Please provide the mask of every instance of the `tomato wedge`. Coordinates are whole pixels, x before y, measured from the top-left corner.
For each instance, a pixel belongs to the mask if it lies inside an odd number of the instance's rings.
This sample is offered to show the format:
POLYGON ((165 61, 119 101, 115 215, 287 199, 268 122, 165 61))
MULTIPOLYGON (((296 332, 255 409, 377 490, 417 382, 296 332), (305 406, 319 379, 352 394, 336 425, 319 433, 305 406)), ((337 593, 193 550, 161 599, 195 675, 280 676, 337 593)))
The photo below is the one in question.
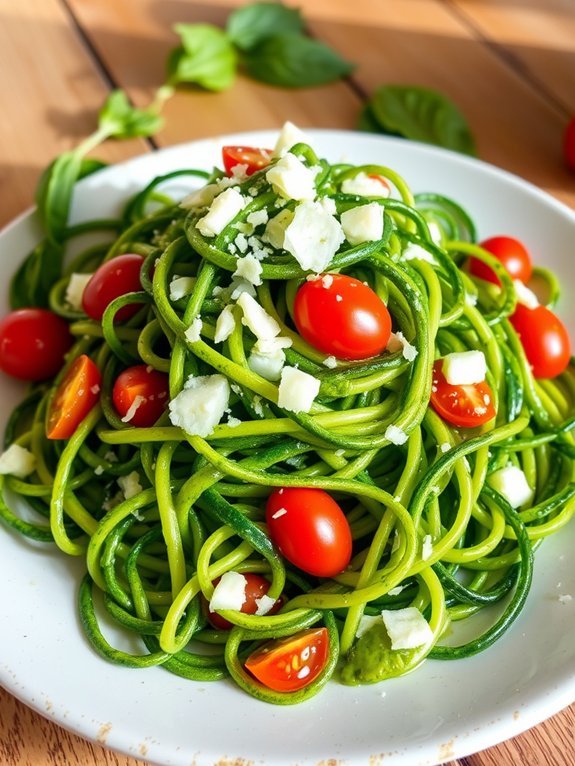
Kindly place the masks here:
POLYGON ((47 439, 66 439, 71 437, 79 425, 99 400, 101 377, 100 371, 93 361, 86 355, 81 355, 73 363, 60 383, 50 404, 47 419, 47 439))
POLYGON ((431 404, 433 408, 442 419, 458 427, 471 428, 481 426, 495 417, 496 413, 491 389, 486 381, 473 384, 459 385, 452 385, 447 382, 442 371, 443 360, 437 360, 434 365, 432 383, 431 404))
POLYGON ((246 661, 245 666, 248 671, 265 686, 275 691, 284 692, 293 692, 304 688, 313 682, 326 666, 329 655, 329 635, 326 627, 315 629, 308 629, 287 638, 273 640, 264 644, 251 654, 246 661))
POLYGON ((239 165, 246 165, 245 174, 248 176, 269 165, 272 155, 272 150, 251 147, 237 146, 224 146, 222 149, 222 155, 224 167, 228 176, 231 176, 235 167, 239 165))

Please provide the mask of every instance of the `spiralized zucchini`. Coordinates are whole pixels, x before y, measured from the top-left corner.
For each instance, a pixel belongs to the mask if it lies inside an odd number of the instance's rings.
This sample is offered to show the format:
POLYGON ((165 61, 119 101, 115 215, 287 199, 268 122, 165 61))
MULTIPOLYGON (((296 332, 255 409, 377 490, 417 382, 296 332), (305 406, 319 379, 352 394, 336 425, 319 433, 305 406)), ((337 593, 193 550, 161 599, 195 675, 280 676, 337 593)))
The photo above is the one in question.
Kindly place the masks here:
MULTIPOLYGON (((20 518, 4 498, 0 512, 5 523, 33 539, 54 543, 66 553, 86 558, 87 572, 80 589, 79 608, 84 631, 95 650, 110 661, 133 668, 160 666, 184 678, 205 681, 230 677, 249 694, 271 703, 290 704, 311 697, 333 676, 348 684, 377 682, 410 671, 426 659, 465 658, 488 647, 508 629, 525 604, 532 577, 534 551, 546 536, 560 530, 575 513, 573 418, 575 378, 572 366, 555 380, 535 381, 509 318, 517 301, 513 283, 499 263, 477 245, 473 219, 453 201, 432 193, 414 197, 406 182, 389 168, 376 165, 358 167, 319 160, 309 146, 300 143, 291 150, 307 166, 316 168, 317 198, 334 200, 337 216, 367 200, 341 192, 342 182, 361 173, 387 178, 394 195, 376 200, 385 209, 382 239, 340 247, 328 268, 366 281, 388 306, 394 325, 417 351, 409 360, 399 351, 328 368, 323 354, 299 337, 292 318, 294 294, 309 274, 287 251, 273 249, 261 262, 262 284, 255 288, 256 299, 293 343, 285 351, 286 363, 319 379, 320 390, 310 411, 297 413, 278 407, 278 384, 253 372, 246 362, 255 339, 234 307, 235 328, 225 343, 214 343, 216 320, 231 298, 238 233, 259 238, 264 228, 247 222, 252 212, 265 210, 269 219, 299 204, 279 197, 262 170, 235 185, 250 201, 217 237, 203 237, 196 225, 207 208, 184 209, 160 190, 175 174, 157 179, 128 203, 120 219, 70 228, 69 236, 107 229, 114 237, 77 255, 51 290, 50 308, 68 320, 76 341, 57 380, 34 386, 8 422, 4 444, 18 443, 34 453, 37 468, 31 478, 1 477, 3 489, 21 496, 48 523, 20 518), (332 493, 345 512, 354 538, 351 566, 331 579, 318 579, 298 570, 280 557, 267 532, 264 512, 267 495, 275 487, 314 487, 332 493), (167 411, 154 427, 136 428, 121 420, 110 401, 113 382, 125 367, 143 363, 168 374, 173 399, 189 377, 220 373, 232 383, 229 417, 204 438, 172 425, 167 411), (430 406, 433 360, 453 351, 483 350, 497 410, 497 419, 477 429, 458 429, 443 421, 430 406), (260 642, 321 625, 329 629, 329 660, 317 679, 297 692, 275 692, 258 682, 244 668, 245 657, 260 642), (97 323, 66 304, 65 293, 72 272, 93 272, 102 261, 127 252, 144 255, 140 293, 116 299, 97 323), (104 375, 100 401, 67 442, 46 439, 45 414, 55 388, 74 359, 87 353, 104 375), (269 596, 284 599, 278 614, 258 616, 227 609, 221 614, 235 626, 227 631, 213 629, 206 617, 214 580, 227 571, 261 573, 271 581, 269 596), (362 616, 415 606, 428 621, 433 638, 419 647, 393 650, 382 622, 356 638, 362 616), (488 483, 489 474, 509 464, 520 467, 534 492, 533 501, 516 510, 488 483), (445 637, 458 631, 451 625, 501 601, 489 628, 463 645, 445 645, 445 637), (142 640, 143 652, 131 654, 111 647, 96 614, 103 607, 111 619, 142 640), (470 278, 464 267, 468 254, 486 261, 500 277, 501 289, 470 278), (191 277, 189 295, 171 301, 169 285, 175 276, 191 277), (115 313, 136 298, 144 307, 128 322, 114 322, 115 313), (118 478, 137 479, 127 500, 119 489, 118 478), (390 443, 389 425, 406 435, 405 444, 390 443), (202 320, 199 339, 185 333, 197 316, 202 320), (406 250, 414 244, 423 249, 407 260, 406 250), (96 607, 94 589, 104 595, 96 607)), ((224 185, 220 172, 184 171, 224 185)), ((555 296, 557 283, 543 270, 555 296)))

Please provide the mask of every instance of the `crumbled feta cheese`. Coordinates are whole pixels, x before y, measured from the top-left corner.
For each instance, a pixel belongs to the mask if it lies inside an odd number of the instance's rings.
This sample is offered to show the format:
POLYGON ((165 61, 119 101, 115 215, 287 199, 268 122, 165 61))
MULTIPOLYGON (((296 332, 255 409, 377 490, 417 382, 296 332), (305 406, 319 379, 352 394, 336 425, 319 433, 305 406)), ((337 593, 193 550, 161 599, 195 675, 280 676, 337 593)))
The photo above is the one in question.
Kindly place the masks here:
POLYGON ((237 303, 241 308, 243 312, 242 323, 249 328, 258 339, 263 340, 272 338, 279 334, 281 330, 280 326, 274 318, 270 316, 256 300, 247 293, 242 293, 238 298, 237 303))
POLYGON ((221 190, 219 186, 215 184, 209 184, 197 190, 195 190, 185 197, 184 197, 180 203, 180 207, 187 209, 191 209, 209 206, 213 201, 215 197, 219 194, 221 190))
POLYGON ((427 561, 431 556, 433 552, 433 548, 431 535, 428 534, 424 536, 422 543, 422 550, 421 557, 423 561, 427 561))
POLYGON ((121 476, 116 480, 126 500, 130 499, 138 494, 143 490, 139 480, 139 475, 137 471, 133 471, 125 476, 121 476))
POLYGON ((396 596, 400 594, 405 588, 406 586, 399 585, 389 590, 387 595, 392 596, 396 596))
POLYGON ((320 382, 317 378, 294 367, 289 366, 285 366, 282 371, 278 394, 278 406, 284 409, 295 412, 309 412, 320 388, 320 382))
POLYGON ((210 435, 215 427, 221 420, 228 406, 230 390, 227 378, 219 374, 203 376, 190 377, 186 383, 183 390, 169 403, 170 419, 173 425, 180 427, 188 434, 204 437, 210 435))
POLYGON ((171 301, 176 301, 188 295, 192 292, 194 286, 195 280, 194 278, 186 276, 180 276, 174 275, 169 286, 169 297, 171 301))
POLYGON ((514 279, 513 282, 518 303, 523 305, 530 309, 535 309, 540 305, 537 297, 533 291, 529 288, 519 279, 514 279))
POLYGON ((290 199, 298 201, 307 200, 313 200, 316 196, 315 178, 317 174, 316 170, 309 168, 293 154, 287 153, 274 165, 267 171, 266 178, 276 193, 285 199, 290 199))
POLYGON ((233 312, 233 307, 227 304, 219 315, 216 323, 214 341, 216 343, 224 342, 233 332, 235 328, 235 320, 233 312))
POLYGON ((249 282, 254 285, 257 286, 262 284, 262 266, 259 260, 258 261, 254 255, 246 255, 246 256, 237 260, 236 269, 233 274, 233 277, 245 278, 249 282))
POLYGON ((296 207, 293 219, 286 229, 283 246, 298 262, 303 269, 318 272, 324 271, 331 261, 345 238, 341 225, 334 216, 326 212, 319 203, 307 201, 300 204, 296 207))
POLYGON ((247 253, 248 247, 248 243, 246 235, 240 231, 234 240, 234 244, 239 252, 243 254, 247 253))
POLYGON ((273 157, 283 157, 296 143, 309 143, 304 133, 296 125, 289 121, 286 121, 283 126, 280 132, 273 151, 273 157))
POLYGON ((252 297, 255 297, 256 293, 254 285, 243 278, 233 277, 230 287, 230 296, 231 300, 236 300, 244 293, 246 293, 252 297))
POLYGON ((444 453, 448 452, 451 448, 451 445, 447 442, 446 442, 439 445, 440 449, 441 452, 444 453))
POLYGON ((436 263, 434 256, 426 249, 418 244, 414 243, 408 243, 402 253, 402 259, 405 261, 409 261, 415 259, 425 261, 433 265, 437 264, 436 263))
POLYGON ((429 625, 419 610, 413 606, 398 610, 383 610, 381 614, 391 643, 391 650, 413 649, 433 641, 433 634, 429 625))
POLYGON ((213 237, 221 233, 226 226, 236 217, 246 204, 246 200, 237 189, 230 187, 217 196, 213 201, 208 211, 204 217, 198 220, 196 226, 202 235, 206 237, 213 237))
POLYGON ((127 423, 131 421, 134 417, 137 411, 142 404, 146 401, 146 397, 140 395, 136 395, 133 400, 129 408, 126 413, 121 419, 121 421, 127 423))
POLYGON ((331 215, 335 215, 337 211, 337 206, 335 200, 328 196, 324 196, 318 200, 322 207, 325 212, 331 215))
POLYGON ((274 354, 277 350, 289 348, 294 344, 291 338, 282 336, 275 336, 277 337, 266 339, 258 339, 252 348, 254 352, 264 354, 274 354))
POLYGON ((104 467, 100 464, 101 465, 97 465, 94 469, 94 474, 98 476, 102 475, 104 472, 104 467))
POLYGON ((400 428, 394 425, 389 425, 386 430, 384 436, 387 440, 396 445, 403 445, 408 439, 407 434, 400 428))
POLYGON ((248 169, 248 164, 242 164, 238 163, 231 168, 231 173, 232 177, 236 179, 240 182, 244 181, 248 177, 247 173, 248 169))
POLYGON ((343 212, 340 218, 343 231, 347 240, 352 246, 361 244, 365 242, 380 240, 383 234, 384 218, 384 212, 383 207, 376 202, 352 208, 343 212))
POLYGON ((200 316, 198 314, 193 320, 190 326, 186 330, 184 334, 187 340, 192 343, 201 340, 201 332, 203 325, 202 321, 200 316))
POLYGON ((322 364, 329 369, 333 369, 337 367, 337 361, 335 356, 331 355, 322 360, 322 364))
MULTIPOLYGON (((252 401, 252 407, 255 414, 259 417, 264 417, 264 413, 261 396, 255 395, 252 401)), ((278 377, 279 379, 279 374, 278 377)))
POLYGON ((394 353, 401 350, 404 358, 408 361, 413 361, 416 357, 418 353, 417 349, 407 340, 401 331, 396 332, 398 333, 391 333, 386 349, 391 353, 394 353))
POLYGON ((234 428, 240 425, 242 421, 238 418, 234 417, 230 415, 229 417, 228 415, 227 425, 233 428, 234 428))
POLYGON ((380 615, 373 616, 364 614, 361 617, 358 625, 356 631, 356 637, 359 638, 367 632, 371 628, 377 623, 381 623, 382 619, 380 615))
POLYGON ((224 609, 230 609, 240 611, 246 600, 246 590, 247 580, 243 574, 233 571, 229 571, 224 573, 214 589, 212 597, 209 603, 209 608, 210 612, 224 609))
POLYGON ((503 496, 513 508, 517 508, 532 500, 534 494, 526 479, 524 472, 516 466, 509 465, 488 475, 487 480, 489 485, 503 496))
POLYGON ((252 212, 246 217, 247 222, 253 226, 254 228, 260 225, 268 224, 269 215, 267 209, 263 208, 252 212))
POLYGON ((282 507, 272 514, 271 518, 275 520, 287 514, 287 509, 286 509, 282 507))
POLYGON ((341 189, 342 193, 370 198, 380 198, 389 196, 390 190, 388 185, 377 177, 373 177, 363 172, 361 172, 351 178, 347 178, 342 182, 341 189))
POLYGON ((258 616, 263 616, 269 613, 277 601, 266 594, 265 594, 260 597, 255 599, 257 607, 255 614, 258 616))
POLYGON ((487 370, 485 356, 482 351, 474 350, 463 352, 456 352, 448 354, 443 358, 442 369, 443 374, 447 382, 451 385, 469 385, 478 383, 485 380, 487 370))
POLYGON ((274 248, 278 250, 283 249, 286 229, 293 219, 294 215, 293 210, 285 209, 269 220, 262 235, 262 240, 268 243, 274 248))
POLYGON ((260 353, 252 349, 247 361, 251 371, 259 375, 269 381, 274 381, 279 380, 286 360, 284 352, 280 348, 275 351, 268 353, 260 353))
POLYGON ((91 274, 71 273, 69 281, 66 289, 65 298, 66 302, 73 308, 77 310, 82 310, 82 300, 85 287, 93 275, 91 274))
POLYGON ((6 475, 7 474, 15 476, 18 478, 24 478, 35 471, 36 459, 33 453, 17 444, 11 444, 0 456, 0 474, 6 475))

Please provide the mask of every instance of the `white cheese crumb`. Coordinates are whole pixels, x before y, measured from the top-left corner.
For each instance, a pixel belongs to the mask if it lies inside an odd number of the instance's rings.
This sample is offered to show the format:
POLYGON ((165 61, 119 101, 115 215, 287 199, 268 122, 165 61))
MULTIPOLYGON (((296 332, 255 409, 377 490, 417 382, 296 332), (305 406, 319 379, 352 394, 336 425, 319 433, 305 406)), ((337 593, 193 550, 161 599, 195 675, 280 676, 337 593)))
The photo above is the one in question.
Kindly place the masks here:
POLYGON ((404 590, 406 586, 399 585, 389 590, 387 595, 393 596, 397 596, 398 595, 404 590))
POLYGON ((302 130, 290 121, 286 121, 283 126, 280 132, 273 151, 273 157, 283 157, 296 143, 309 143, 309 142, 302 130))
POLYGON ((282 350, 291 347, 293 342, 291 338, 282 336, 275 336, 277 337, 266 339, 258 339, 253 347, 253 352, 264 354, 272 354, 279 350, 282 350))
POLYGON ((333 279, 333 275, 329 274, 326 274, 321 277, 322 286, 327 289, 329 289, 332 285, 334 280, 333 279))
POLYGON ((494 472, 487 477, 488 484, 505 498, 513 508, 517 508, 532 500, 534 494, 526 479, 524 472, 516 466, 509 465, 494 472))
POLYGON ((11 444, 0 456, 0 474, 4 475, 9 474, 20 478, 24 478, 35 471, 36 459, 33 453, 17 444, 11 444))
POLYGON ((231 609, 240 611, 246 600, 246 590, 247 580, 243 574, 233 571, 229 571, 224 573, 215 588, 211 599, 209 603, 209 610, 212 612, 219 610, 231 609))
POLYGON ((324 366, 330 369, 333 369, 337 367, 337 361, 335 356, 330 355, 323 360, 322 363, 324 366))
POLYGON ((451 448, 451 445, 447 442, 446 442, 439 445, 440 449, 441 452, 444 453, 448 452, 451 448))
POLYGON ((286 208, 269 220, 262 235, 262 240, 268 243, 274 248, 278 250, 283 249, 286 229, 293 219, 294 213, 286 208))
POLYGON ((169 404, 170 420, 173 425, 180 427, 188 434, 204 437, 210 435, 215 427, 221 420, 228 406, 230 390, 227 378, 219 374, 195 377, 190 376, 183 389, 169 404))
POLYGON ((407 434, 400 428, 394 425, 387 426, 384 436, 385 438, 392 443, 399 446, 407 442, 408 438, 407 434))
POLYGON ((372 627, 377 623, 382 623, 382 618, 378 615, 374 616, 368 615, 362 615, 356 630, 356 637, 359 638, 363 635, 372 627))
POLYGON ((206 215, 202 218, 198 220, 196 225, 201 234, 206 237, 213 237, 221 233, 226 226, 236 217, 246 204, 246 200, 236 188, 230 187, 224 191, 214 199, 206 215))
POLYGON ((263 340, 272 338, 279 334, 281 330, 280 326, 273 317, 271 317, 255 299, 247 293, 243 292, 238 298, 237 303, 242 309, 243 313, 242 323, 250 329, 257 338, 263 340))
POLYGON ((325 212, 334 216, 337 212, 337 207, 336 202, 332 198, 327 196, 323 196, 318 200, 325 212))
POLYGON ((241 232, 235 237, 234 243, 237 249, 243 254, 247 252, 248 248, 248 243, 246 235, 241 232))
POLYGON ((347 178, 342 182, 341 189, 342 193, 370 198, 377 198, 388 197, 390 194, 390 190, 387 184, 376 177, 371 177, 363 171, 351 178, 347 178))
POLYGON ((91 393, 95 395, 99 393, 100 391, 100 386, 97 384, 92 385, 90 388, 91 393))
POLYGON ((293 256, 304 270, 312 270, 316 272, 321 272, 325 270, 333 258, 345 238, 341 225, 334 216, 326 212, 319 203, 307 201, 298 205, 295 209, 293 219, 286 228, 283 247, 287 251, 293 256))
POLYGON ((192 343, 201 340, 201 332, 203 324, 200 316, 198 314, 193 320, 190 326, 186 330, 184 334, 187 340, 192 343))
POLYGON ((230 415, 228 418, 227 423, 228 426, 234 428, 240 425, 243 422, 238 418, 234 417, 230 415))
POLYGON ((252 297, 255 297, 256 293, 255 286, 246 280, 247 279, 234 277, 232 280, 230 287, 230 296, 231 300, 237 300, 242 293, 246 293, 252 297))
POLYGON ((293 154, 286 153, 278 162, 267 171, 266 178, 276 193, 285 199, 290 199, 298 201, 313 200, 316 196, 316 190, 315 183, 316 171, 309 168, 293 154))
POLYGON ((142 404, 146 401, 146 397, 140 395, 136 395, 133 400, 129 408, 126 413, 121 419, 121 421, 127 423, 131 421, 134 417, 137 411, 142 404))
POLYGON ((427 561, 432 555, 433 551, 432 540, 431 535, 428 534, 424 536, 422 544, 422 550, 421 557, 423 561, 427 561))
POLYGON ((474 350, 463 352, 456 352, 448 354, 443 358, 442 369, 443 374, 447 382, 451 385, 471 385, 484 381, 486 376, 487 369, 485 356, 482 351, 474 350))
POLYGON ((513 281, 518 303, 523 305, 530 309, 535 309, 540 305, 537 297, 533 291, 529 288, 520 280, 514 279, 513 281))
POLYGON ((231 173, 233 178, 240 182, 245 181, 247 177, 248 164, 242 164, 238 163, 231 168, 231 173))
POLYGON ((117 482, 126 500, 130 499, 138 494, 143 490, 139 480, 139 475, 137 471, 133 471, 125 476, 118 477, 117 482))
POLYGON ((251 224, 254 228, 260 225, 268 224, 269 215, 267 209, 263 208, 252 212, 246 217, 247 222, 251 224))
POLYGON ((259 260, 253 255, 249 255, 238 259, 236 263, 236 269, 233 274, 233 277, 237 277, 244 278, 253 285, 258 286, 262 284, 262 266, 259 260))
POLYGON ((261 397, 258 395, 254 395, 252 402, 252 407, 255 414, 259 417, 264 417, 264 412, 261 397))
POLYGON ((383 207, 375 201, 368 204, 352 208, 343 212, 340 218, 343 231, 347 240, 352 246, 361 244, 365 242, 374 241, 381 239, 383 233, 384 219, 384 214, 383 207))
POLYGON ((413 606, 398 610, 383 610, 381 614, 391 643, 391 650, 412 649, 424 645, 433 640, 433 633, 429 625, 419 610, 413 606))
POLYGON ((472 293, 466 292, 465 297, 465 303, 468 305, 472 306, 476 306, 476 305, 478 301, 478 297, 477 295, 472 293))
POLYGON ((276 512, 272 514, 271 518, 273 519, 277 519, 287 514, 287 509, 283 508, 279 508, 276 512))
POLYGON ((102 475, 104 471, 104 467, 101 465, 97 465, 94 470, 94 474, 98 476, 102 475))
POLYGON ((250 354, 247 361, 249 369, 253 372, 269 381, 275 381, 279 380, 286 360, 283 349, 279 348, 275 351, 267 353, 261 353, 253 349, 250 354))
POLYGON ((320 382, 317 378, 294 367, 289 366, 285 366, 282 371, 278 394, 278 406, 284 409, 295 412, 309 412, 320 388, 320 382))
POLYGON ((171 301, 176 301, 187 296, 192 292, 195 282, 194 278, 186 276, 180 276, 174 275, 169 286, 169 297, 171 301))
POLYGON ((186 209, 191 209, 209 206, 213 201, 215 197, 219 194, 221 190, 219 186, 215 184, 209 184, 199 189, 192 192, 181 200, 180 207, 186 209))
POLYGON ((215 329, 214 342, 217 343, 224 342, 233 332, 235 328, 235 320, 233 312, 233 307, 230 305, 226 305, 218 317, 215 329))
POLYGON ((71 273, 69 281, 66 289, 65 298, 66 302, 73 308, 77 310, 82 310, 82 300, 85 287, 93 275, 91 274, 71 273))
POLYGON ((277 601, 266 594, 262 595, 261 597, 254 599, 257 606, 255 614, 258 616, 263 616, 269 613, 277 601))
POLYGON ((415 243, 409 243, 403 251, 401 256, 404 261, 409 261, 415 259, 425 261, 433 265, 437 264, 436 263, 435 259, 431 253, 423 247, 415 243))
POLYGON ((404 358, 408 361, 414 361, 418 353, 417 349, 407 340, 401 331, 395 333, 391 333, 386 349, 391 353, 401 350, 404 358))

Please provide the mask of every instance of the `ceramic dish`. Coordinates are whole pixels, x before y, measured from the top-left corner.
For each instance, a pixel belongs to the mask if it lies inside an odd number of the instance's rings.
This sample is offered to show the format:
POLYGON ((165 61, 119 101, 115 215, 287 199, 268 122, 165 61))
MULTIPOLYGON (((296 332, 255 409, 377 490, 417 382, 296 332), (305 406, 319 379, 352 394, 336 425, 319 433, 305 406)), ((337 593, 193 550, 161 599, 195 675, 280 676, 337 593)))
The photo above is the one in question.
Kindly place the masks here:
MULTIPOLYGON (((301 706, 277 708, 254 700, 226 681, 210 685, 185 681, 159 669, 130 670, 111 665, 94 654, 81 633, 76 610, 76 594, 82 563, 2 529, 0 535, 2 626, 0 633, 0 683, 31 707, 64 726, 118 750, 161 764, 205 766, 229 761, 280 766, 308 766, 329 761, 354 766, 421 766, 434 764, 486 748, 543 720, 575 700, 575 601, 559 600, 559 595, 575 594, 575 569, 572 565, 575 523, 537 551, 534 584, 525 609, 509 633, 487 652, 452 664, 430 660, 409 676, 362 688, 341 686, 332 681, 319 695, 301 706)), ((480 237, 504 233, 520 237, 530 247, 534 261, 555 268, 567 293, 558 309, 575 339, 575 301, 570 294, 575 214, 522 180, 485 164, 445 151, 400 140, 334 131, 308 131, 317 153, 332 161, 387 164, 403 174, 415 191, 435 191, 451 196, 469 210, 477 223, 480 237)), ((141 157, 86 178, 78 187, 73 212, 74 221, 114 214, 123 199, 156 175, 181 167, 209 167, 219 163, 222 144, 273 145, 276 134, 263 132, 196 142, 141 157)), ((33 214, 22 217, 0 235, 0 280, 3 285, 40 234, 33 214)), ((22 387, 4 377, 0 381, 1 421, 22 395, 22 387)), ((126 639, 117 631, 112 637, 121 644, 126 639)))

